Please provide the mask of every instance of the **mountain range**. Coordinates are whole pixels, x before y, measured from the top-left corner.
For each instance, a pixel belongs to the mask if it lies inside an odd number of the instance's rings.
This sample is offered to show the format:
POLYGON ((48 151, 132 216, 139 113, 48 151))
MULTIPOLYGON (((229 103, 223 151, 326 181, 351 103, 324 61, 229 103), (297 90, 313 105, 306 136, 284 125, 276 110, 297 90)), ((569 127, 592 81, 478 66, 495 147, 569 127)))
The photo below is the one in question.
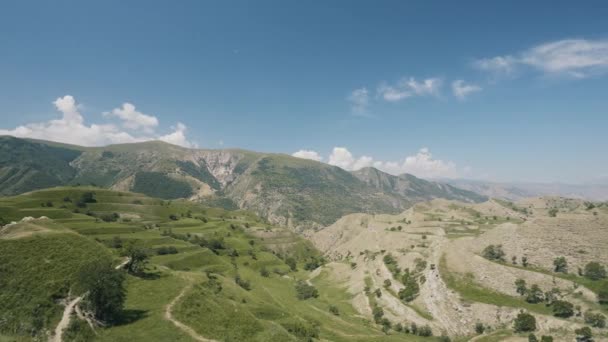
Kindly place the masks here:
POLYGON ((0 195, 14 195, 50 187, 68 185, 91 185, 114 190, 131 191, 165 199, 184 198, 227 209, 250 209, 273 223, 292 227, 298 230, 329 225, 344 215, 357 212, 378 213, 397 213, 417 202, 439 198, 460 200, 466 202, 480 202, 486 200, 485 196, 444 183, 424 180, 409 174, 394 176, 371 167, 349 172, 338 167, 315 161, 282 154, 264 153, 235 149, 215 150, 189 149, 157 141, 96 147, 83 147, 52 142, 3 136, 0 140, 0 195))

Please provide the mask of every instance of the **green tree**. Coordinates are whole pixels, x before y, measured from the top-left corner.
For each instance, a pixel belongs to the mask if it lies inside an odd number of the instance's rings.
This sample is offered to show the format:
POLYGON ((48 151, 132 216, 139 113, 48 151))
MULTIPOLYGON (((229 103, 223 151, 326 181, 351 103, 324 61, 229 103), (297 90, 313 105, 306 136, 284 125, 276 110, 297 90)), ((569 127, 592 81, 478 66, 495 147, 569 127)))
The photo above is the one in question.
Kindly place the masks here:
POLYGON ((329 307, 329 311, 333 314, 337 316, 339 316, 340 315, 338 307, 334 305, 330 305, 329 307))
POLYGON ((597 262, 590 262, 585 265, 584 272, 584 276, 592 280, 599 280, 605 278, 606 278, 606 270, 604 266, 597 262))
POLYGON ((565 301, 559 300, 557 300, 553 302, 552 307, 553 315, 557 317, 566 318, 571 317, 574 313, 574 306, 572 303, 565 301))
POLYGON ((566 273, 568 272, 568 266, 566 258, 562 256, 562 257, 555 258, 553 262, 554 266, 554 270, 555 272, 566 273))
POLYGON ((553 342, 553 337, 551 336, 544 335, 542 336, 540 341, 543 342, 553 342))
POLYGON ((114 269, 110 262, 102 261, 98 261, 86 265, 81 268, 78 274, 77 290, 84 295, 84 304, 94 315, 99 321, 111 323, 117 321, 120 317, 126 296, 126 291, 124 285, 125 276, 123 272, 114 269))
POLYGON ((528 341, 531 342, 538 342, 538 341, 537 337, 533 334, 532 333, 528 335, 528 341))
POLYGON ((263 266, 260 270, 260 275, 263 277, 269 277, 270 273, 269 272, 266 268, 266 267, 263 266))
POLYGON ((514 328, 515 332, 530 332, 536 330, 536 320, 534 316, 530 314, 523 311, 521 311, 517 316, 514 322, 514 328))
POLYGON ((129 260, 125 267, 129 273, 134 274, 139 274, 143 271, 148 260, 148 255, 145 249, 133 242, 131 242, 124 248, 123 252, 123 256, 129 258, 129 260))

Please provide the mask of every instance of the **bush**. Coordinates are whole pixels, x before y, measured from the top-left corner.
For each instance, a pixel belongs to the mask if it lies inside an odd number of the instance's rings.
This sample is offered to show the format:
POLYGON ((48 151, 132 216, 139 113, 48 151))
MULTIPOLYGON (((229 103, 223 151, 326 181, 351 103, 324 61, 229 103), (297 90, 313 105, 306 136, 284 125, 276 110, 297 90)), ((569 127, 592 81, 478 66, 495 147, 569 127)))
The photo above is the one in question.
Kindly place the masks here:
POLYGON ((329 308, 329 312, 330 312, 335 315, 338 316, 339 316, 339 311, 338 307, 334 305, 330 305, 329 308))
POLYGON ((120 217, 121 216, 117 213, 114 213, 110 214, 104 213, 106 214, 103 214, 99 217, 105 222, 116 222, 120 217))
POLYGON ((502 248, 502 245, 488 245, 482 252, 482 256, 487 259, 489 260, 496 261, 504 261, 505 255, 505 254, 502 248))
POLYGON ((593 335, 591 329, 588 327, 582 327, 584 328, 576 329, 575 331, 576 337, 576 341, 579 342, 592 342, 593 340, 593 335))
POLYGON ((314 341, 314 339, 318 339, 320 331, 318 325, 314 325, 309 323, 298 320, 291 320, 293 321, 284 322, 280 324, 290 333, 298 337, 298 340, 307 341, 314 341))
POLYGON ((265 268, 267 267, 262 267, 260 270, 260 275, 263 277, 269 277, 270 275, 269 271, 265 268))
POLYGON ((289 266, 292 271, 296 271, 297 269, 297 265, 296 260, 292 257, 288 257, 285 261, 285 263, 289 266))
POLYGON ((372 310, 373 317, 375 322, 378 323, 380 323, 384 314, 384 313, 383 309, 379 306, 374 306, 372 310))
POLYGON ((485 327, 482 322, 477 322, 475 325, 475 330, 477 334, 483 334, 485 331, 485 327))
POLYGON ((548 336, 544 335, 542 336, 540 341, 543 342, 553 342, 553 338, 552 336, 548 336))
POLYGON ((514 328, 515 332, 530 332, 536 330, 536 320, 534 316, 530 314, 523 311, 521 311, 517 316, 514 322, 514 328))
POLYGON ((132 242, 127 245, 124 249, 122 254, 130 259, 128 263, 127 263, 125 268, 132 274, 141 274, 143 271, 148 260, 148 256, 145 249, 139 246, 132 242))
POLYGON ((418 328, 417 335, 419 336, 426 337, 433 336, 432 330, 430 326, 429 325, 425 325, 423 326, 418 328))
POLYGON ((178 252, 178 251, 176 247, 172 246, 163 246, 155 250, 158 255, 177 254, 178 252))
POLYGON ((296 285, 297 298, 300 300, 305 300, 311 298, 317 298, 318 296, 318 291, 315 287, 310 285, 303 281, 299 281, 296 285))
POLYGON ((599 290, 597 295, 598 299, 598 302, 601 304, 608 304, 608 283, 605 283, 599 290))
POLYGON ((559 300, 557 300, 553 302, 552 307, 553 315, 557 317, 566 318, 571 317, 574 313, 574 306, 572 303, 565 301, 559 300))
POLYGON ((177 215, 173 214, 170 214, 169 217, 170 220, 177 221, 179 219, 177 215))
POLYGON ((555 258, 553 262, 554 266, 554 270, 555 272, 566 273, 568 272, 568 266, 567 261, 565 257, 557 257, 559 258, 555 258))
POLYGON ((527 289, 525 280, 521 279, 517 279, 515 282, 516 290, 517 293, 523 296, 524 295, 527 293, 527 289))
POLYGON ((235 283, 245 290, 249 291, 251 290, 251 286, 250 282, 246 280, 241 278, 240 275, 237 274, 235 277, 235 283))
POLYGON ((590 326, 598 328, 602 328, 606 327, 606 318, 603 314, 599 313, 594 313, 590 311, 586 311, 588 312, 585 312, 584 317, 585 323, 589 324, 590 326))
POLYGON ((590 262, 585 265, 584 272, 584 276, 592 280, 599 280, 605 278, 606 278, 606 270, 604 266, 597 262, 590 262))
POLYGON ((529 334, 528 337, 528 342, 538 342, 538 341, 537 337, 533 334, 529 334))
POLYGON ((538 285, 535 284, 534 283, 526 293, 526 299, 525 297, 526 302, 536 304, 534 303, 539 303, 543 301, 544 297, 543 292, 538 285))

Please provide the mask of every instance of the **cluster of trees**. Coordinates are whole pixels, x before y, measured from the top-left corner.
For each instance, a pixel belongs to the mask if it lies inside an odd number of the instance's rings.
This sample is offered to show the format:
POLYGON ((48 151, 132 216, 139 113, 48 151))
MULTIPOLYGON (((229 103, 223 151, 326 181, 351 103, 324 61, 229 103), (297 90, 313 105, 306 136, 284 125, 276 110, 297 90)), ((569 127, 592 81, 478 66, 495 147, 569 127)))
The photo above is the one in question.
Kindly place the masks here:
POLYGON ((237 274, 235 277, 235 283, 241 287, 242 288, 248 291, 251 290, 251 284, 249 281, 242 278, 237 274))
POLYGON ((400 289, 398 295, 400 299, 406 302, 409 302, 415 299, 418 295, 420 290, 419 283, 420 277, 418 273, 423 271, 426 268, 427 264, 423 259, 416 259, 416 265, 415 272, 411 273, 408 267, 403 272, 398 265, 396 259, 389 253, 382 258, 384 263, 395 278, 400 279, 404 287, 400 289))
POLYGON ((534 284, 528 288, 524 279, 516 279, 515 284, 517 293, 525 298, 526 302, 534 304, 543 302, 552 307, 553 314, 557 317, 567 318, 573 316, 575 312, 575 308, 572 303, 562 300, 561 292, 558 287, 544 293, 538 285, 534 284))

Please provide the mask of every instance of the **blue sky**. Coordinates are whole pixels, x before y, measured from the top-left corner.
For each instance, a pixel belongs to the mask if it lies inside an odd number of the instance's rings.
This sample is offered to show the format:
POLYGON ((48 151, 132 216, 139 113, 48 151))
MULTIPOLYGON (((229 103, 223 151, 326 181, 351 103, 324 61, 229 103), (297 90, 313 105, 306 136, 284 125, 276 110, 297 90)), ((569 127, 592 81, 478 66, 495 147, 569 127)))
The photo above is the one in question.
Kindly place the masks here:
POLYGON ((261 151, 286 153, 315 158, 349 169, 371 165, 393 173, 408 172, 424 177, 462 177, 504 181, 591 182, 608 178, 608 96, 608 5, 605 1, 547 2, 344 1, 111 1, 5 1, 0 9, 0 133, 44 138, 91 145, 146 139, 161 139, 175 143, 210 148, 237 147, 261 151))

